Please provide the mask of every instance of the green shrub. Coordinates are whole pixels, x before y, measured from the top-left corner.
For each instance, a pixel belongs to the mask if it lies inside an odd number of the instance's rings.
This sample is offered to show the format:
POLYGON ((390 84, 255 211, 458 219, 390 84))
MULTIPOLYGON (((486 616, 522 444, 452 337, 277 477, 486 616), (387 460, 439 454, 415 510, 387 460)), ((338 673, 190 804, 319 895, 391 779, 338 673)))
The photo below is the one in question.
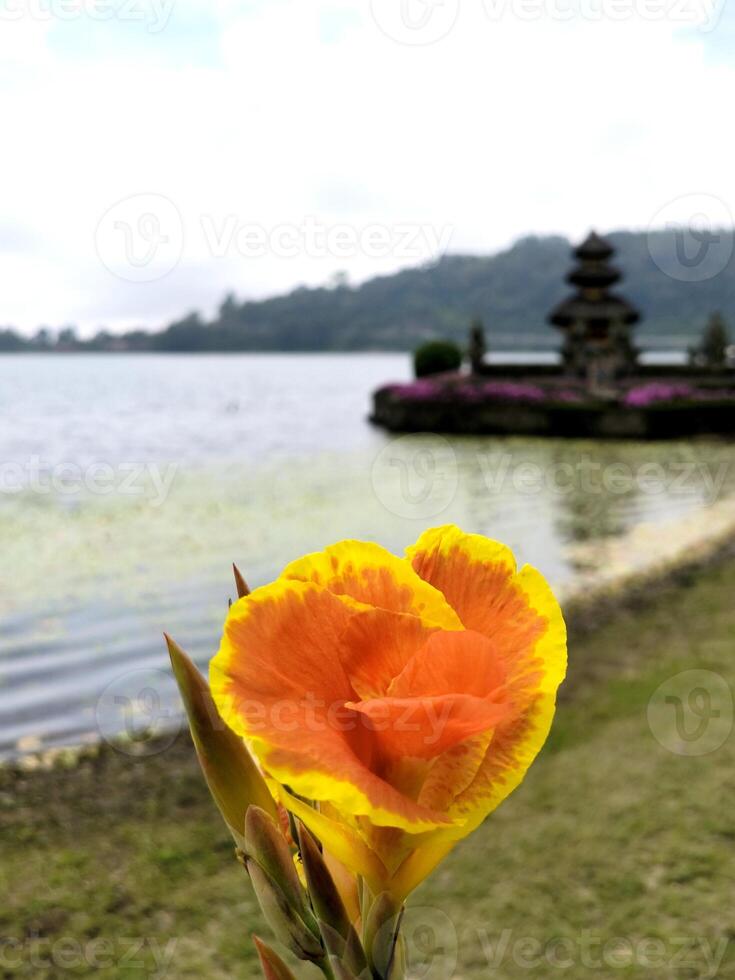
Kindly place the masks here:
POLYGON ((458 345, 449 341, 433 341, 422 344, 414 353, 414 370, 417 378, 435 374, 459 369, 462 359, 462 352, 458 345))

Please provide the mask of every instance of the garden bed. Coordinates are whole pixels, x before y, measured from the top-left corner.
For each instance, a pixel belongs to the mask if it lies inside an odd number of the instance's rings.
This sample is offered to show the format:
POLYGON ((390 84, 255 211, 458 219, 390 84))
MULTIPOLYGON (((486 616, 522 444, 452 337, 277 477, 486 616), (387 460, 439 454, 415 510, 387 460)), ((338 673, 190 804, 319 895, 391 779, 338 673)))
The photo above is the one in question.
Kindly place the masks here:
POLYGON ((371 421, 391 431, 400 432, 433 432, 463 434, 493 434, 589 438, 667 439, 698 435, 735 435, 735 387, 692 386, 677 379, 622 384, 616 393, 598 397, 591 396, 580 383, 530 376, 523 380, 489 380, 458 375, 446 375, 405 384, 386 385, 374 393, 371 421))

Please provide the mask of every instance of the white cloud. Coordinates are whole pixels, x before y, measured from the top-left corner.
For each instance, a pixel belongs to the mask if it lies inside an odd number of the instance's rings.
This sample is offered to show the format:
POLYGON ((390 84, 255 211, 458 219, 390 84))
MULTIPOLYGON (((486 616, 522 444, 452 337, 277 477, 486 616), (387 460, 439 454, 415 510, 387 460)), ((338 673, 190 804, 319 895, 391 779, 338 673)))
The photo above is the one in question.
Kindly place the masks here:
POLYGON ((646 20, 655 0, 581 0, 588 15, 561 20, 571 0, 545 0, 539 17, 532 0, 463 3, 448 35, 427 46, 406 46, 388 38, 372 17, 370 0, 307 4, 296 0, 203 4, 178 0, 163 31, 152 36, 142 23, 138 58, 133 23, 95 24, 94 45, 78 56, 84 17, 58 24, 26 18, 0 25, 0 107, 6 151, 0 159, 4 193, 0 206, 0 224, 26 243, 21 250, 0 250, 1 320, 30 330, 40 323, 77 322, 87 331, 100 326, 158 325, 197 307, 212 311, 228 288, 246 297, 281 292, 300 282, 316 283, 345 268, 354 281, 419 260, 420 254, 334 255, 312 246, 309 254, 248 257, 233 245, 217 258, 205 229, 259 225, 270 236, 279 225, 298 230, 310 220, 328 229, 349 225, 357 236, 373 224, 390 231, 410 223, 452 231, 451 250, 493 250, 530 231, 582 234, 588 228, 644 227, 669 199, 694 192, 719 196, 735 211, 731 190, 727 92, 732 91, 733 68, 706 60, 705 35, 679 36, 683 24, 673 18, 646 20), (164 279, 144 283, 115 279, 96 254, 94 229, 111 204, 135 194, 164 194, 180 212, 184 234, 182 260, 164 279), (593 19, 593 1, 637 13, 625 20, 593 19), (206 30, 192 28, 199 16, 206 17, 206 30))

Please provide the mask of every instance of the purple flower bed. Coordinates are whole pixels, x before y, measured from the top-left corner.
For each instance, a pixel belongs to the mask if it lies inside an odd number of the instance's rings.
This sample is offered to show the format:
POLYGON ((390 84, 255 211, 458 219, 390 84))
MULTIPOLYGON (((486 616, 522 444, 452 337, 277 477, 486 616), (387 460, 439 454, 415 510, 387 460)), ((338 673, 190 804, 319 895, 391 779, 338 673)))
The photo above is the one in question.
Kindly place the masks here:
MULTIPOLYGON (((408 383, 388 385, 385 390, 401 400, 414 401, 458 402, 472 404, 491 402, 523 404, 590 404, 592 399, 579 389, 550 386, 546 387, 528 383, 508 381, 469 382, 455 375, 445 375, 432 378, 424 378, 408 383)), ((681 401, 709 402, 716 401, 735 401, 735 391, 731 389, 698 389, 684 383, 668 382, 650 382, 630 388, 620 399, 620 405, 631 408, 644 408, 658 404, 681 401)))
POLYGON ((487 401, 528 402, 538 403, 545 400, 547 396, 543 389, 535 385, 510 382, 488 382, 480 384, 472 384, 459 381, 450 382, 431 379, 421 379, 407 384, 396 384, 388 386, 390 393, 404 400, 432 400, 453 399, 474 403, 487 401))
POLYGON ((658 402, 666 402, 697 397, 697 392, 690 385, 670 383, 652 382, 651 383, 637 386, 629 390, 623 400, 623 404, 629 407, 645 407, 658 402))
POLYGON ((433 399, 439 397, 445 393, 445 387, 432 380, 426 379, 420 379, 413 382, 405 384, 395 384, 388 386, 388 390, 393 394, 405 400, 422 400, 433 399))
POLYGON ((622 403, 629 407, 646 407, 661 402, 682 401, 680 400, 705 402, 710 401, 734 401, 735 393, 732 389, 699 389, 683 384, 653 382, 648 384, 635 387, 628 391, 622 403))
POLYGON ((480 386, 482 397, 494 400, 537 402, 544 401, 546 397, 544 390, 537 386, 529 384, 509 382, 488 382, 480 386))

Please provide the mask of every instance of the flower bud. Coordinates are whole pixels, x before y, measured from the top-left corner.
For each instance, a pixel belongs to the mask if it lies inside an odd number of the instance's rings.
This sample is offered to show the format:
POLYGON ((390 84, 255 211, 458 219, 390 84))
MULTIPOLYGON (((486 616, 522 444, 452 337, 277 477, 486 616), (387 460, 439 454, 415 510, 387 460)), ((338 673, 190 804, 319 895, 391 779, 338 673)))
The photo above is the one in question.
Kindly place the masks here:
POLYGON ((367 961, 358 936, 350 920, 344 905, 322 855, 313 837, 303 825, 299 825, 299 838, 301 854, 310 898, 328 954, 337 958, 356 975, 361 974, 367 967, 367 961))
POLYGON ((250 589, 242 574, 236 564, 233 564, 233 570, 238 598, 242 598, 247 597, 250 593, 250 589))
POLYGON ((231 731, 218 714, 207 683, 190 659, 170 637, 165 636, 174 673, 185 708, 192 737, 203 773, 213 797, 238 846, 243 847, 243 830, 247 809, 253 803, 275 817, 277 813, 275 803, 260 771, 241 738, 231 731))
POLYGON ((330 956, 329 961, 335 980, 373 980, 367 967, 365 972, 358 975, 354 974, 344 963, 337 958, 330 956))
POLYGON ((325 951, 320 941, 306 925, 298 913, 288 901, 283 892, 269 874, 253 858, 247 858, 246 865, 255 893, 264 916, 277 939, 300 959, 318 962, 323 959, 325 951))
POLYGON ((295 976, 278 955, 264 942, 257 936, 253 937, 259 957, 265 980, 296 980, 295 976))
POLYGON ((394 899, 384 891, 372 904, 367 914, 364 932, 364 944, 374 975, 382 980, 390 980, 401 976, 402 960, 401 954, 397 956, 397 946, 400 927, 404 908, 397 909, 394 899))
POLYGON ((316 917, 327 924, 346 940, 352 927, 343 903, 325 863, 320 850, 309 831, 301 824, 298 828, 299 845, 308 889, 316 917))
POLYGON ((351 929, 347 941, 334 929, 325 922, 320 921, 319 925, 324 945, 335 974, 353 980, 373 980, 362 946, 355 930, 351 929), (334 969, 335 964, 339 964, 339 970, 334 969))
POLYGON ((296 869, 291 851, 279 826, 266 812, 255 805, 248 808, 245 820, 245 846, 247 857, 253 859, 268 876, 276 883, 289 905, 308 926, 314 935, 319 935, 316 921, 309 907, 296 869))

